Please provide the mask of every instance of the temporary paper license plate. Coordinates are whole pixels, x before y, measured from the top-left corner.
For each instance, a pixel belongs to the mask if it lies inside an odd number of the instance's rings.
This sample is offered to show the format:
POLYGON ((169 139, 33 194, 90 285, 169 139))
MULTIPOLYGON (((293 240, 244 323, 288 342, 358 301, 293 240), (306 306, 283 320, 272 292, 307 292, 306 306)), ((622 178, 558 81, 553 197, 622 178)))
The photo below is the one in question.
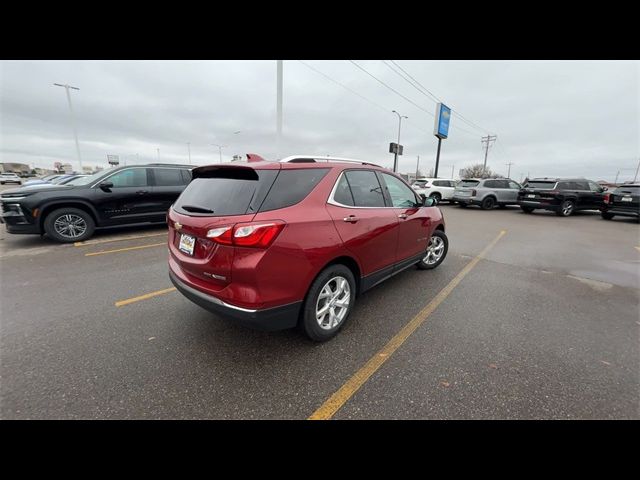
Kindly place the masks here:
POLYGON ((632 201, 632 197, 623 197, 622 196, 621 201, 625 201, 630 202, 632 201))
POLYGON ((195 244, 195 237, 191 236, 192 235, 181 234, 179 245, 179 250, 189 255, 193 255, 194 248, 195 244))

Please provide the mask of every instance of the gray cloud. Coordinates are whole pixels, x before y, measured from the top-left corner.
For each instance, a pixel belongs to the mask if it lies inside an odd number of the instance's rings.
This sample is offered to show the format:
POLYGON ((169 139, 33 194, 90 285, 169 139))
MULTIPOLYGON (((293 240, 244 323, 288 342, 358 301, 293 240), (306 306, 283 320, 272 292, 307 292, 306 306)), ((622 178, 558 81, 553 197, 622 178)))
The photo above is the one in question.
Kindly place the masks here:
MULTIPOLYGON (((161 162, 187 162, 187 141, 195 164, 218 162, 218 149, 210 143, 228 144, 222 159, 229 160, 233 154, 257 153, 271 159, 276 156, 275 119, 276 70, 274 61, 3 61, 0 65, 0 159, 51 167, 54 161, 77 161, 64 89, 51 85, 55 82, 76 85, 82 90, 71 92, 84 164, 106 165, 106 154, 118 154, 129 163, 155 161, 159 147, 161 162)), ((583 175, 589 178, 613 180, 618 170, 622 179, 633 178, 640 153, 639 96, 639 62, 593 61, 397 61, 406 71, 465 117, 499 137, 489 153, 489 166, 506 174, 505 162, 515 162, 510 176, 583 175)), ((307 63, 383 107, 376 107, 297 62, 284 62, 284 131, 283 154, 302 153, 356 157, 391 167, 388 143, 396 140, 398 123, 393 108, 410 117, 403 123, 401 143, 406 147, 400 162, 401 172, 414 171, 418 154, 423 172, 433 167, 437 142, 432 133, 433 117, 404 100, 346 61, 311 61, 307 63)), ((483 160, 480 138, 485 133, 452 117, 450 137, 442 143, 441 175, 483 160)), ((357 61, 360 65, 431 113, 436 106, 379 61, 357 61)))

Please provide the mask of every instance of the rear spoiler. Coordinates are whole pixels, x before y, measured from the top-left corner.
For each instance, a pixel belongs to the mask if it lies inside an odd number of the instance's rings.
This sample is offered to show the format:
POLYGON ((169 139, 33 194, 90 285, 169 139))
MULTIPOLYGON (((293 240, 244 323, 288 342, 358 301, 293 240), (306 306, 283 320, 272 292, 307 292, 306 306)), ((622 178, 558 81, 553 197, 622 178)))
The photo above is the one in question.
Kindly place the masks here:
POLYGON ((234 178, 252 180, 257 180, 258 176, 253 167, 255 166, 249 164, 261 162, 260 169, 272 169, 277 170, 281 169, 281 165, 277 162, 271 162, 256 154, 247 154, 247 162, 241 162, 237 161, 218 164, 214 164, 196 167, 191 171, 192 175, 192 179, 201 178, 234 178))

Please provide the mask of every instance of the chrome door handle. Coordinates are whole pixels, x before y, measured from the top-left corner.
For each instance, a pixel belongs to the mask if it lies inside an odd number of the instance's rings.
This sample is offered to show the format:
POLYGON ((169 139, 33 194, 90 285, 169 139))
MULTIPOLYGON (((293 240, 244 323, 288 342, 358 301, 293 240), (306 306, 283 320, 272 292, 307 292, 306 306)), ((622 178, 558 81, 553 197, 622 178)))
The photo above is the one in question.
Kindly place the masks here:
POLYGON ((398 218, 405 219, 409 216, 408 215, 403 213, 404 214, 400 214, 399 213, 398 218))
POLYGON ((357 222, 358 220, 358 218, 352 215, 348 217, 344 217, 343 220, 344 222, 353 223, 357 222))

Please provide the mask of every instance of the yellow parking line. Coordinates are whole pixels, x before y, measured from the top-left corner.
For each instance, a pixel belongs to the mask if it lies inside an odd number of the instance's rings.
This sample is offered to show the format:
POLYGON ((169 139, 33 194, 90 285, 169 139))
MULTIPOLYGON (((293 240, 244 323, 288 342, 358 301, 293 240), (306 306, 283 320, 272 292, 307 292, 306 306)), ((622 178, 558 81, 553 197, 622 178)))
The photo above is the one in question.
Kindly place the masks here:
POLYGON ((123 300, 115 302, 115 306, 118 307, 126 305, 157 296, 169 293, 176 290, 174 286, 166 289, 148 293, 143 295, 123 300))
POLYGON ((329 420, 390 357, 406 340, 436 309, 449 295, 462 280, 507 232, 503 229, 494 240, 484 248, 481 253, 468 263, 435 297, 378 352, 359 370, 337 391, 322 404, 308 419, 313 420, 329 420))
POLYGON ((91 256, 107 254, 120 252, 134 250, 154 247, 159 246, 166 245, 166 241, 161 243, 159 243, 139 246, 129 247, 117 249, 103 251, 85 254, 86 257, 91 256))
POLYGON ((106 243, 122 241, 130 240, 135 239, 146 238, 167 235, 167 231, 162 233, 124 237, 113 239, 99 240, 93 241, 79 242, 75 242, 73 246, 78 247, 106 243))

